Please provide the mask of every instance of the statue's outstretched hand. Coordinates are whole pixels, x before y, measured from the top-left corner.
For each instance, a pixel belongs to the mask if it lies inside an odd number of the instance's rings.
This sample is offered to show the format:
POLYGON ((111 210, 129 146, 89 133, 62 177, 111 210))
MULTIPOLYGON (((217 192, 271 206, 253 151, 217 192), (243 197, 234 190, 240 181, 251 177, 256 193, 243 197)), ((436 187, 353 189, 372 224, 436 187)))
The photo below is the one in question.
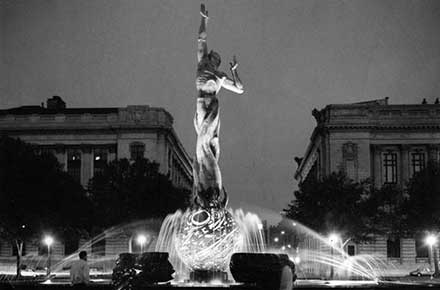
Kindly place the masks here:
POLYGON ((204 4, 201 4, 200 11, 200 13, 202 17, 207 19, 209 18, 208 15, 208 11, 206 9, 204 4))
POLYGON ((232 62, 230 62, 230 69, 232 70, 236 70, 238 66, 238 63, 235 55, 234 54, 232 62))

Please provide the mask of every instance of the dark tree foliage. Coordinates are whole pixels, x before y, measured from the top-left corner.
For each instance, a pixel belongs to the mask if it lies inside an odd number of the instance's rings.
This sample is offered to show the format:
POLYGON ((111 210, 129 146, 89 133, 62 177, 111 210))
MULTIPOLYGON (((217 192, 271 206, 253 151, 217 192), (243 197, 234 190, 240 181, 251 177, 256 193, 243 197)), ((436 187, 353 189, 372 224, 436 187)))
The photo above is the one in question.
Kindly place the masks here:
POLYGON ((19 253, 17 257, 19 263, 23 241, 41 237, 44 232, 56 233, 58 238, 62 239, 80 235, 89 229, 92 210, 91 205, 82 186, 73 180, 67 173, 63 172, 56 158, 50 154, 35 155, 34 146, 3 135, 0 140, 0 236, 16 245, 19 253))
POLYGON ((124 159, 120 159, 109 163, 101 174, 97 174, 91 181, 89 186, 90 196, 95 207, 95 221, 104 227, 134 220, 155 217, 163 217, 187 206, 190 194, 189 190, 174 187, 167 175, 159 173, 159 164, 145 159, 139 159, 134 162, 124 159))
POLYGON ((438 162, 429 161, 425 169, 415 174, 408 184, 408 198, 404 209, 407 214, 407 219, 408 229, 412 232, 416 232, 433 231, 438 232, 440 223, 440 166, 438 162))
POLYGON ((372 188, 369 196, 365 203, 365 205, 369 210, 371 226, 374 230, 375 233, 399 236, 404 236, 408 234, 407 221, 408 216, 405 207, 407 204, 407 198, 403 191, 399 186, 391 184, 385 184, 380 189, 372 188))
POLYGON ((316 231, 325 234, 335 231, 340 233, 355 240, 367 240, 372 231, 371 213, 372 204, 368 202, 369 194, 369 187, 368 183, 356 183, 349 179, 342 173, 333 173, 321 180, 310 180, 299 185, 299 189, 294 192, 295 198, 284 211, 287 218, 298 221, 316 231))

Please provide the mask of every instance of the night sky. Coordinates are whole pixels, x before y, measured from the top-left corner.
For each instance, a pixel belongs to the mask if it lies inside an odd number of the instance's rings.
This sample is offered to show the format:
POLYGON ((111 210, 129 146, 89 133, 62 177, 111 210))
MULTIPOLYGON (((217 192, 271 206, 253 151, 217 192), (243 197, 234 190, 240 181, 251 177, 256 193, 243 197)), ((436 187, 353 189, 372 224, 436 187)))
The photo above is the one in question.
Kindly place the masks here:
MULTIPOLYGON (((241 96, 222 90, 219 95, 221 110, 220 162, 224 184, 231 198, 230 206, 258 207, 277 214, 293 197, 292 192, 297 186, 293 176, 296 167, 294 156, 303 156, 315 123, 310 110, 332 103, 348 103, 390 97, 390 103, 420 103, 424 96, 431 104, 440 93, 440 1, 287 1, 241 0, 237 1, 205 1, 210 17, 208 28, 208 47, 221 53, 223 61, 221 68, 228 71, 230 60, 235 53, 240 64, 238 70, 247 91, 241 96)), ((24 105, 37 105, 54 95, 60 95, 70 107, 124 107, 128 105, 148 105, 166 108, 175 118, 175 130, 190 155, 194 154, 196 137, 192 124, 195 107, 196 38, 200 19, 199 11, 200 1, 190 1, 36 0, 1 0, 0 21, 1 28, 0 109, 24 105)))

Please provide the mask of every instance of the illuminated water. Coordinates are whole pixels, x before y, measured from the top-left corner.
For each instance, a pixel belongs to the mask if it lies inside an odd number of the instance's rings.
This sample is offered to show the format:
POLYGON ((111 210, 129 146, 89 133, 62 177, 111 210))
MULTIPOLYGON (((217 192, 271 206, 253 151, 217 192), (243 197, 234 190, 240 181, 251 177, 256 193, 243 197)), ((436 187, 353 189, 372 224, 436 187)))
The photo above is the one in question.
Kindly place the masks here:
MULTIPOLYGON (((185 254, 182 250, 182 240, 185 245, 185 239, 178 239, 179 235, 188 212, 177 212, 167 217, 162 223, 159 231, 160 222, 155 226, 148 226, 148 221, 136 222, 111 228, 92 238, 73 254, 56 263, 52 263, 51 272, 59 277, 68 276, 68 266, 74 260, 78 259, 78 251, 85 250, 89 251, 89 263, 92 270, 91 274, 97 277, 105 275, 109 278, 119 253, 113 255, 97 256, 90 255, 90 250, 93 243, 98 243, 103 239, 114 237, 127 232, 133 235, 137 232, 149 233, 151 239, 143 251, 167 251, 170 255, 170 261, 177 272, 173 283, 180 283, 188 278, 192 265, 203 266, 204 261, 208 261, 213 256, 219 256, 224 257, 218 265, 227 271, 229 259, 233 252, 278 252, 287 254, 296 263, 296 273, 300 279, 335 279, 340 280, 347 279, 376 281, 388 271, 397 268, 384 257, 373 255, 360 255, 350 256, 344 251, 343 246, 344 241, 330 242, 328 238, 319 234, 295 221, 291 221, 285 233, 294 234, 295 242, 288 245, 281 240, 277 243, 271 242, 272 246, 268 247, 264 245, 264 234, 261 222, 257 215, 245 212, 241 210, 230 211, 236 227, 231 227, 230 235, 208 236, 203 237, 208 250, 195 246, 185 254), (234 242, 230 243, 229 237, 233 237, 234 242), (188 260, 183 259, 190 257, 194 254, 196 255, 188 260), (209 245, 209 238, 214 242, 209 245), (224 249, 228 244, 231 249, 224 249), (332 267, 334 275, 330 276, 332 267)), ((23 271, 24 276, 37 276, 46 274, 44 268, 47 264, 47 256, 28 255, 22 258, 24 263, 35 268, 40 266, 40 271, 23 271)), ((15 273, 15 265, 13 261, 7 266, 1 265, 0 274, 8 274, 1 279, 10 279, 15 273)), ((129 252, 128 243, 126 248, 125 252, 129 252)), ((229 219, 225 217, 224 222, 229 219)), ((204 230, 202 225, 200 230, 204 230)), ((187 240, 191 243, 191 239, 187 240)))
POLYGON ((176 280, 179 281, 189 279, 189 271, 200 270, 220 271, 227 272, 229 269, 229 262, 231 255, 235 252, 264 252, 264 239, 260 220, 257 215, 250 213, 245 213, 241 210, 237 210, 233 212, 229 210, 217 210, 210 212, 203 210, 187 211, 183 212, 179 211, 165 218, 161 228, 156 246, 156 251, 168 252, 170 256, 169 260, 176 270, 176 280), (203 213, 203 218, 198 217, 203 213))

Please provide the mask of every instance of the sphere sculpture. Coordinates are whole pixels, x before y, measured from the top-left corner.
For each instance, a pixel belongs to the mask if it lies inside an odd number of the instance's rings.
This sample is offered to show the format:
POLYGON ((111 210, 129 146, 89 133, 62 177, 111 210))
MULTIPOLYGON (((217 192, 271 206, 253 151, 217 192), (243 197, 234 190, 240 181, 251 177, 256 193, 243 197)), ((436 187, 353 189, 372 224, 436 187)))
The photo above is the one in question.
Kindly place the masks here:
POLYGON ((241 237, 236 223, 231 213, 225 209, 199 209, 194 211, 187 211, 182 218, 182 225, 176 237, 176 244, 177 252, 182 261, 193 271, 207 270, 215 272, 225 272, 229 265, 229 260, 232 254, 240 249, 241 245, 241 237))

